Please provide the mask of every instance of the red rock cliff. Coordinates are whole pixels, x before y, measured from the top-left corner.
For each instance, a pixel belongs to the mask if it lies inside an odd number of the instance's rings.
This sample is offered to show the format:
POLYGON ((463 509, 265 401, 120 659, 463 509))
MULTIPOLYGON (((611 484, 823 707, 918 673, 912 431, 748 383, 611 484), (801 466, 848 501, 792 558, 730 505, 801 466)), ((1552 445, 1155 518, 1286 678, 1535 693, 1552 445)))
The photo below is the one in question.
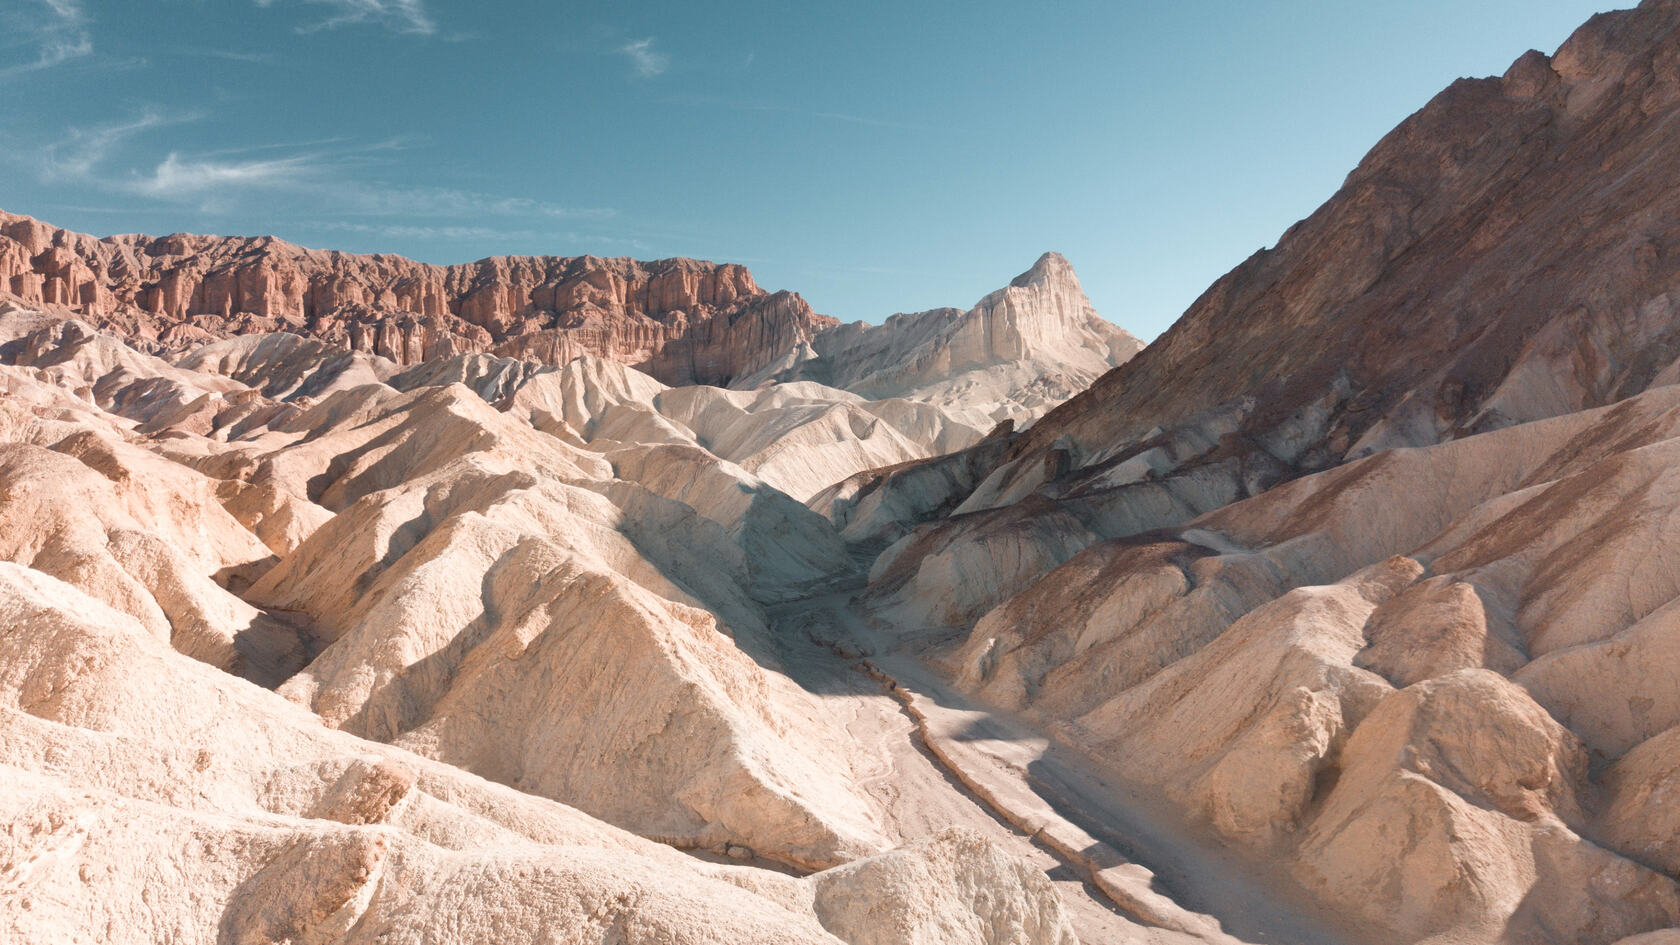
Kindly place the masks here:
POLYGON ((160 350, 178 349, 235 333, 284 330, 379 354, 403 364, 470 351, 485 351, 556 363, 587 353, 628 363, 670 383, 724 383, 763 367, 835 320, 817 314, 796 293, 765 293, 743 266, 679 258, 645 262, 625 258, 573 257, 494 257, 463 265, 435 266, 385 254, 361 255, 302 248, 271 237, 164 236, 129 235, 98 238, 66 231, 24 216, 0 213, 0 288, 28 302, 67 306, 93 322, 160 350))

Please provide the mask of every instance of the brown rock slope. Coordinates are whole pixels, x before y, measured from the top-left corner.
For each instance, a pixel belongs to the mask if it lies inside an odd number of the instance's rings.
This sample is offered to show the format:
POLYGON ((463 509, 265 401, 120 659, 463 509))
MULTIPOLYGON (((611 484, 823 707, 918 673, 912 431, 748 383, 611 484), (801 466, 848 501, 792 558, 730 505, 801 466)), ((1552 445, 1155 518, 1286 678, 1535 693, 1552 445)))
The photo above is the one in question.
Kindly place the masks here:
POLYGON ((1172 328, 1146 350, 1033 427, 1010 451, 1020 464, 995 478, 969 508, 985 507, 1026 494, 1054 477, 1047 494, 1090 493, 1147 482, 1161 508, 1138 527, 1183 519, 1289 478, 1393 446, 1420 445, 1608 403, 1680 376, 1680 316, 1673 290, 1680 277, 1680 193, 1670 172, 1680 145, 1680 9, 1668 2, 1646 2, 1636 10, 1597 16, 1551 56, 1527 53, 1502 77, 1459 80, 1378 143, 1326 204, 1213 285, 1172 328))
POLYGON ((405 364, 484 350, 558 365, 583 354, 624 361, 672 384, 720 384, 756 372, 835 321, 816 314, 797 294, 764 292, 744 267, 677 258, 645 263, 623 258, 497 257, 457 266, 426 265, 391 255, 362 255, 306 249, 277 239, 186 235, 89 237, 16 215, 0 213, 0 287, 26 302, 67 306, 86 320, 162 350, 180 350, 239 333, 289 331, 405 364))
POLYGON ((1647 1, 1636 10, 1594 17, 1552 57, 1528 53, 1504 78, 1458 82, 1379 144, 1326 206, 1216 284, 1160 342, 1012 440, 858 482, 848 533, 904 536, 875 562, 867 601, 876 620, 922 646, 949 677, 994 706, 1027 714, 1196 830, 1292 884, 1368 941, 1608 942, 1680 923, 1680 868, 1665 798, 1677 781, 1673 602, 1680 596, 1674 474, 1679 392, 1680 191, 1671 172, 1680 149, 1680 3, 1647 1))

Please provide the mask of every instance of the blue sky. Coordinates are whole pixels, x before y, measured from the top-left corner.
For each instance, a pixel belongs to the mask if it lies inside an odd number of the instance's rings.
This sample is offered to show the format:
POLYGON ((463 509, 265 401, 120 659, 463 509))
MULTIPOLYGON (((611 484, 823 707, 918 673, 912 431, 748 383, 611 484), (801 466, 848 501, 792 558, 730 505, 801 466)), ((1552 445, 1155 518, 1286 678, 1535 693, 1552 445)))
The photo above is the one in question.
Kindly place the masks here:
POLYGON ((765 287, 800 290, 819 310, 850 320, 973 302, 1054 248, 1070 257, 1100 312, 1146 338, 1161 332, 1215 279, 1319 205, 1382 134, 1458 76, 1497 74, 1529 47, 1551 51, 1606 0, 1415 0, 1402 4, 1309 0, 1042 2, 459 2, 447 0, 4 0, 0 19, 0 207, 85 232, 271 233, 302 244, 455 263, 503 253, 690 256, 747 263, 765 287))

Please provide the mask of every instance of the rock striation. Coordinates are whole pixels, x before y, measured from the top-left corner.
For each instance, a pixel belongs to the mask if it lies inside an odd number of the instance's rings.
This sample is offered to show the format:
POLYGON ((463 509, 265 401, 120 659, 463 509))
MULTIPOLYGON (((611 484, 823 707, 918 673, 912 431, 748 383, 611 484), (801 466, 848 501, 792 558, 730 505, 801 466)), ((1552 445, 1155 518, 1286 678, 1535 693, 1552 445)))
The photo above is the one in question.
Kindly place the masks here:
POLYGON ((622 363, 671 384, 751 388, 770 381, 812 380, 874 400, 903 399, 934 405, 962 424, 985 430, 1000 421, 1030 422, 1142 348, 1137 340, 1096 315, 1065 258, 1048 253, 1027 272, 968 311, 945 309, 893 317, 881 326, 842 324, 816 313, 795 293, 762 291, 744 267, 679 258, 644 262, 624 258, 498 257, 458 266, 430 266, 391 255, 362 255, 307 249, 276 239, 185 235, 89 237, 0 211, 0 289, 26 305, 56 307, 153 353, 172 356, 234 336, 285 333, 408 367, 476 353, 555 366, 586 356, 622 363))
POLYGON ((1590 20, 1552 56, 1528 53, 1500 78, 1459 81, 1379 143, 1326 205, 1214 285, 1160 341, 1027 429, 952 455, 856 478, 848 530, 897 540, 874 560, 867 610, 983 703, 1036 721, 1170 818, 1260 870, 1276 872, 1356 941, 1589 942, 1661 940, 1680 920, 1680 879, 1660 798, 1672 787, 1677 728, 1668 645, 1680 550, 1664 526, 1680 507, 1672 478, 1680 355, 1674 246, 1680 190, 1664 170, 1680 150, 1680 5, 1649 2, 1590 20))
POLYGON ((1633 10, 1595 16, 1551 56, 1530 51, 1499 77, 1458 80, 1381 140, 1323 206, 1212 285, 1147 352, 1091 386, 1017 444, 1016 456, 1068 449, 1076 466, 1123 462, 1158 445, 1173 455, 1149 459, 1156 469, 1240 462, 1249 468, 1244 493, 1383 449, 1421 445, 1610 403, 1676 377, 1680 343, 1674 286, 1680 281, 1680 197, 1664 170, 1680 139, 1671 117, 1680 107, 1678 13, 1670 3, 1648 2, 1633 10), (1203 444, 1172 441, 1179 431, 1206 431, 1203 444))
POLYGON ((1680 230, 1680 3, 1650 1, 1591 20, 1552 56, 1528 53, 1501 78, 1459 82, 1381 141, 1327 205, 1220 281, 1149 350, 1096 320, 1066 262, 1053 254, 974 308, 900 316, 877 328, 823 325, 704 264, 504 260, 448 269, 209 238, 89 240, 9 219, 8 286, 31 303, 0 302, 0 787, 0 937, 17 940, 1014 943, 1254 941, 1657 945, 1680 929, 1680 532, 1680 230), (360 309, 410 312, 419 342, 351 340, 360 309), (1031 423, 1053 400, 1118 362, 1089 389, 1031 423), (573 264, 590 301, 557 301, 573 264))
POLYGON ((0 287, 24 302, 65 306, 97 327, 108 327, 159 352, 178 351, 231 335, 286 331, 408 365, 470 352, 489 352, 557 364, 585 354, 622 361, 673 384, 723 384, 763 369, 782 353, 804 344, 835 320, 818 315, 796 294, 760 290, 745 267, 679 258, 644 263, 622 257, 496 257, 456 266, 427 265, 391 255, 362 255, 306 249, 278 239, 187 235, 89 237, 13 214, 0 213, 0 287))
POLYGON ((0 931, 15 941, 169 940, 196 942, 494 942, 795 943, 864 945, 904 930, 921 942, 1065 945, 1074 939, 1057 895, 1045 877, 985 838, 962 832, 930 838, 836 870, 799 878, 746 865, 708 863, 603 823, 571 807, 488 782, 445 764, 333 730, 294 703, 176 652, 127 616, 38 571, 0 562, 0 776, 7 829, 0 836, 0 931), (936 890, 913 888, 906 876, 944 879, 936 890))

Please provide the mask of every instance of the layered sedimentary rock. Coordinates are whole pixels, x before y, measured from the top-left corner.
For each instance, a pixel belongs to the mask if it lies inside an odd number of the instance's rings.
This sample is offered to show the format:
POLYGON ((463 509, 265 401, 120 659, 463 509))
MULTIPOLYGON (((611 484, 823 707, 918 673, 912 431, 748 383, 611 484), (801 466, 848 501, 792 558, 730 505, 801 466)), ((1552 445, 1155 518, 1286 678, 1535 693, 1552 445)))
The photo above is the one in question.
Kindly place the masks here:
POLYGON ((1500 77, 1459 80, 1381 140, 1322 207, 1211 286, 1147 352, 1092 386, 1019 444, 1017 455, 1071 447, 1080 465, 1165 446, 1175 466, 1187 463, 1186 447, 1169 439, 1177 428, 1207 430, 1201 461, 1249 461, 1257 486, 1387 448, 1430 443, 1607 403, 1675 378, 1680 342, 1673 289, 1680 276, 1680 195, 1666 171, 1680 135, 1668 117, 1680 108, 1680 57, 1673 4, 1646 2, 1638 10, 1598 15, 1551 56, 1530 51, 1500 77))
POLYGON ((405 366, 482 353, 555 366, 585 356, 625 363, 667 384, 753 387, 770 380, 810 379, 875 400, 897 398, 932 404, 967 425, 988 429, 1000 420, 1030 422, 1142 348, 1136 339, 1097 316, 1065 259, 1048 253, 1027 272, 968 311, 945 309, 892 317, 883 325, 839 325, 790 292, 766 293, 744 267, 678 258, 647 262, 621 258, 497 257, 457 266, 432 266, 389 255, 362 255, 306 249, 275 239, 184 235, 90 237, 0 211, 0 289, 25 304, 55 306, 158 354, 178 353, 234 336, 284 332, 405 366))
POLYGON ((1667 170, 1680 150, 1680 5, 1647 1, 1639 9, 1594 17, 1552 57, 1530 52, 1500 78, 1460 81, 1380 142, 1327 205, 1214 285, 1159 342, 1020 434, 935 461, 866 475, 852 486, 854 529, 897 540, 872 568, 868 607, 985 704, 1025 714, 1254 868, 1287 873, 1301 895, 1369 941, 1539 941, 1607 943, 1680 924, 1680 888, 1662 796, 1674 785, 1675 715, 1668 636, 1680 575, 1672 530, 1680 313, 1674 307, 1680 190, 1667 170))
MULTIPOLYGON (((617 360, 554 350, 552 366, 494 353, 495 344, 561 338, 546 327, 411 360, 294 332, 188 337, 168 359, 54 311, 0 309, 0 769, 12 830, 0 837, 0 919, 24 939, 171 933, 188 940, 443 940, 985 942, 1228 941, 1252 928, 1263 941, 1659 943, 1679 927, 1680 635, 1680 318, 1675 310, 1680 3, 1653 2, 1591 21, 1552 57, 1529 53, 1499 79, 1459 82, 1379 144, 1327 206, 1218 283, 1163 340, 1022 432, 1041 404, 1021 381, 1057 358, 1085 373, 1125 359, 1131 343, 1095 322, 1066 264, 1053 255, 975 308, 809 332, 724 387, 670 386, 617 360)), ((104 304, 69 250, 27 257, 42 306, 104 304)), ((714 350, 725 337, 697 329, 640 363, 714 350)), ((416 304, 416 320, 458 318, 495 336, 497 319, 416 304)))
POLYGON ((433 266, 390 255, 362 255, 305 249, 271 237, 246 238, 186 235, 89 237, 16 215, 0 214, 0 286, 25 302, 63 305, 97 326, 109 327, 160 350, 179 350, 235 334, 288 331, 407 364, 469 352, 492 351, 557 365, 584 354, 624 361, 671 383, 722 384, 757 371, 833 323, 791 293, 760 290, 745 267, 678 258, 645 263, 623 258, 497 257, 457 266, 433 266))

